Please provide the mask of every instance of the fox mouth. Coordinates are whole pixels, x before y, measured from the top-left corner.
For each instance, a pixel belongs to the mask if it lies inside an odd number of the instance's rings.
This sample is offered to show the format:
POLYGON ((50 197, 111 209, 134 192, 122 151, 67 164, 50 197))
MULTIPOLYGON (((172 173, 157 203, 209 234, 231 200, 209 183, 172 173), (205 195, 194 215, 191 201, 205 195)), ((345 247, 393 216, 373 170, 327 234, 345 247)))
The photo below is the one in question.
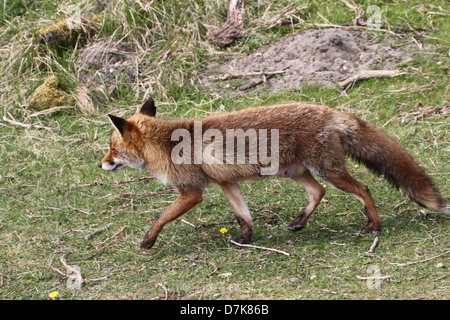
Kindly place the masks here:
POLYGON ((126 164, 124 163, 100 163, 99 166, 100 167, 104 170, 109 171, 115 171, 122 168, 126 166, 126 164))
POLYGON ((110 171, 115 171, 120 169, 126 166, 123 164, 118 164, 110 171))

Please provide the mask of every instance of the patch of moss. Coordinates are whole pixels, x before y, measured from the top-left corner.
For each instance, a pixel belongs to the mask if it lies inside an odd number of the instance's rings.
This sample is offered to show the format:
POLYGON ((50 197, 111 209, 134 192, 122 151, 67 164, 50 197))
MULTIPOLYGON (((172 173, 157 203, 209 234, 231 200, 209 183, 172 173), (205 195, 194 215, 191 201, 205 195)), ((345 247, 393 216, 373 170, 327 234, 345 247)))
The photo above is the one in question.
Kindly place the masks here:
POLYGON ((78 19, 66 18, 58 21, 52 25, 40 29, 36 31, 36 36, 35 40, 39 43, 46 44, 53 48, 64 46, 71 46, 75 44, 79 36, 83 36, 88 37, 97 32, 100 21, 104 18, 101 14, 90 18, 84 18, 78 19))
POLYGON ((29 100, 29 105, 32 109, 37 110, 41 110, 61 105, 73 105, 75 101, 73 97, 58 87, 59 83, 56 76, 51 76, 45 80, 43 84, 41 85, 34 91, 29 100))

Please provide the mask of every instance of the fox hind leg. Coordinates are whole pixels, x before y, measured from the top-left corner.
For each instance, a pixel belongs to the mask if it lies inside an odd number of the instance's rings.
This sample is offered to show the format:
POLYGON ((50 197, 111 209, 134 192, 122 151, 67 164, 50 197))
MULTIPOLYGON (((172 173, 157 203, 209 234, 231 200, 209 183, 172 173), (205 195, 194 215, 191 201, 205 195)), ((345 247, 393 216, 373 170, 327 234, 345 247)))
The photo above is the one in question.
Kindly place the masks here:
POLYGON ((298 217, 297 217, 288 225, 287 229, 293 231, 297 231, 303 229, 306 225, 309 218, 319 204, 322 198, 325 193, 325 189, 317 182, 308 170, 306 170, 301 173, 291 178, 295 181, 301 184, 305 188, 309 198, 307 205, 304 207, 298 217))
POLYGON ((364 207, 365 213, 368 219, 367 224, 363 227, 361 231, 366 232, 372 232, 380 230, 380 219, 376 210, 374 202, 370 192, 367 186, 363 184, 351 177, 347 171, 343 170, 338 172, 332 171, 327 171, 325 174, 321 175, 322 178, 337 188, 345 192, 353 195, 361 201, 364 207))
POLYGON ((236 239, 237 242, 243 244, 250 244, 253 240, 253 225, 251 216, 240 187, 237 183, 224 182, 220 184, 229 202, 232 207, 242 231, 242 235, 236 239))

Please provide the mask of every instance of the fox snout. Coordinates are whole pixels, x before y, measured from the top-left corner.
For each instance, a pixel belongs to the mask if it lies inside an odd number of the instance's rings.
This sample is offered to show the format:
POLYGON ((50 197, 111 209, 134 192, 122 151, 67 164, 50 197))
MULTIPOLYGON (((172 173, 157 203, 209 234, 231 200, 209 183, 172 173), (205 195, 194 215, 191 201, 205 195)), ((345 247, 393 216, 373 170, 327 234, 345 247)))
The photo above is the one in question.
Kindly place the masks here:
POLYGON ((125 166, 125 162, 124 164, 123 162, 119 160, 117 161, 103 162, 99 163, 99 167, 105 170, 109 171, 113 171, 121 168, 125 166))
POLYGON ((116 170, 125 166, 125 161, 119 157, 117 152, 114 148, 108 151, 108 152, 99 164, 99 167, 105 170, 110 171, 116 170))

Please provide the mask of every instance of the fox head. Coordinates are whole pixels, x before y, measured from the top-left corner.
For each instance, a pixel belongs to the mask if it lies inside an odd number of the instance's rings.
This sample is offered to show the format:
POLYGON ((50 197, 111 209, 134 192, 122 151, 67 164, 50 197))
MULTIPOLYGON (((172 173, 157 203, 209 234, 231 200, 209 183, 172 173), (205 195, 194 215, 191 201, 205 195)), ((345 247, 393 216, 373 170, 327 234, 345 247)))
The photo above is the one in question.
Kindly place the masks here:
MULTIPOLYGON (((110 148, 99 165, 102 169, 109 171, 120 169, 127 166, 135 168, 144 169, 145 163, 141 153, 142 142, 142 133, 135 121, 131 118, 127 120, 110 114, 108 116, 115 130, 111 133, 110 148)), ((145 102, 138 114, 140 114, 133 117, 146 116, 154 117, 156 113, 156 108, 153 99, 151 98, 145 102)))

